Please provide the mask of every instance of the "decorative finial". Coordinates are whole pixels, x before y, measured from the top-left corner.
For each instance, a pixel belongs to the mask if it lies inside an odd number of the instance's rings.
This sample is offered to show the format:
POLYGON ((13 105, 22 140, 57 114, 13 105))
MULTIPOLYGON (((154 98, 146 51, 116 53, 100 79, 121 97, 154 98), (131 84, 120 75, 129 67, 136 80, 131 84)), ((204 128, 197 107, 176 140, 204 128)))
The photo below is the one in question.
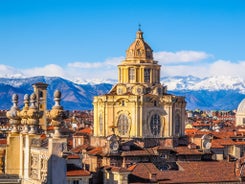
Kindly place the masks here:
POLYGON ((13 94, 12 97, 12 102, 13 104, 10 110, 8 112, 7 110, 6 116, 10 119, 10 123, 12 126, 12 131, 10 132, 14 133, 18 133, 19 132, 17 128, 17 127, 20 123, 21 120, 19 116, 19 111, 20 111, 18 107, 18 96, 17 94, 13 94))
POLYGON ((61 92, 58 90, 57 89, 54 93, 54 99, 55 103, 54 106, 53 106, 51 111, 47 113, 47 116, 52 120, 51 123, 51 124, 54 128, 54 133, 53 137, 56 138, 62 137, 61 136, 60 130, 59 130, 64 118, 64 112, 63 108, 60 104, 61 96, 61 92))
POLYGON ((21 118, 21 123, 24 127, 23 128, 22 133, 28 133, 28 117, 27 112, 29 109, 29 104, 30 98, 28 94, 25 94, 24 97, 24 106, 22 110, 21 112, 20 110, 20 116, 22 119, 21 118))
POLYGON ((143 39, 143 32, 141 30, 141 24, 138 25, 138 30, 136 34, 136 39, 143 39))
POLYGON ((31 93, 30 100, 30 106, 27 112, 28 118, 28 124, 30 127, 29 135, 30 134, 36 134, 37 132, 37 128, 39 124, 39 119, 42 117, 43 113, 39 111, 37 106, 36 104, 37 98, 35 93, 33 93, 32 95, 31 93))
POLYGON ((138 24, 138 31, 141 31, 141 24, 138 24))

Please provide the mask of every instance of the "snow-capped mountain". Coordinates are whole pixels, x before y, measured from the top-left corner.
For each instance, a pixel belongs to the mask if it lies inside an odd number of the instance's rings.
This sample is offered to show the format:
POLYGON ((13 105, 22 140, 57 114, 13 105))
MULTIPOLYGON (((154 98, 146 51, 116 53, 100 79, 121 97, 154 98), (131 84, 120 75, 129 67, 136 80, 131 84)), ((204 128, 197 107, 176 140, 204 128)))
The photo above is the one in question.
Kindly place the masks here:
POLYGON ((239 77, 221 76, 208 77, 204 78, 200 78, 192 76, 183 77, 179 76, 175 77, 163 77, 161 81, 166 85, 167 85, 169 90, 207 90, 211 91, 226 90, 236 90, 243 94, 245 94, 245 81, 244 79, 239 77))
MULTIPOLYGON (((62 92, 62 104, 66 110, 84 110, 93 108, 92 103, 93 97, 98 95, 107 93, 117 81, 115 80, 98 80, 96 81, 75 79, 77 80, 72 81, 57 77, 48 77, 40 76, 42 77, 20 78, 0 78, 0 109, 10 109, 11 105, 11 95, 14 93, 18 94, 20 99, 19 106, 23 106, 23 96, 26 94, 31 94, 33 91, 32 84, 39 82, 44 82, 48 84, 48 108, 50 109, 53 104, 53 92, 57 89, 62 92)), ((217 77, 201 78, 190 76, 183 77, 179 76, 167 77, 161 78, 161 82, 168 87, 168 93, 186 97, 187 105, 187 109, 201 109, 224 110, 231 110, 236 109, 238 105, 245 96, 245 82, 242 78, 225 76, 217 77)))

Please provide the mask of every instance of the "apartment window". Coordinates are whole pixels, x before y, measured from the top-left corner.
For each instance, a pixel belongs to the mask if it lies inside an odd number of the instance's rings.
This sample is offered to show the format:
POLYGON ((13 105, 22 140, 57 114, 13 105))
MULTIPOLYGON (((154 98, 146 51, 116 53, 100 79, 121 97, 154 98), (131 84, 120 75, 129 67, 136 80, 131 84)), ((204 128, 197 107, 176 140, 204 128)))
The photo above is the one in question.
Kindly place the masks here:
POLYGON ((144 69, 144 82, 150 82, 150 70, 151 69, 148 68, 144 69))

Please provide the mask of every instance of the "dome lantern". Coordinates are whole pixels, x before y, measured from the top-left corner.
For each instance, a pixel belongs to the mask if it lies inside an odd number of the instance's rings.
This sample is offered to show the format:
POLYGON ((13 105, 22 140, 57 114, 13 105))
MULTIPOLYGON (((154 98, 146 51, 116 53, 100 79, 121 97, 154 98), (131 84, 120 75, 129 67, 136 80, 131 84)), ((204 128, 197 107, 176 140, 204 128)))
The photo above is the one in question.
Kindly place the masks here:
POLYGON ((139 60, 144 62, 148 62, 153 60, 153 51, 149 45, 145 42, 143 37, 143 33, 140 28, 139 29, 136 34, 136 38, 134 42, 130 45, 126 52, 126 60, 139 60))

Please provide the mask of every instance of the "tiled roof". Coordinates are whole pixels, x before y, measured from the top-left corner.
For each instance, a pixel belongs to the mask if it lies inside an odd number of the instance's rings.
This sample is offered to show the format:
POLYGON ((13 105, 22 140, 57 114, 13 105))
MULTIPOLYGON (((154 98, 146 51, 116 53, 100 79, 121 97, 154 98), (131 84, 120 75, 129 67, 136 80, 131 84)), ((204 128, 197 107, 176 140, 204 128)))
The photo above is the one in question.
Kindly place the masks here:
POLYGON ((90 176, 90 172, 79 167, 73 164, 67 164, 67 170, 66 174, 68 177, 71 176, 90 176))
POLYGON ((81 129, 78 131, 77 131, 72 135, 74 136, 87 135, 91 135, 92 133, 92 129, 88 127, 81 129))
POLYGON ((67 158, 70 159, 80 159, 79 155, 75 154, 71 154, 73 155, 68 155, 67 158))
POLYGON ((188 162, 176 162, 179 166, 180 170, 174 170, 160 171, 151 163, 140 163, 135 166, 131 169, 131 174, 129 178, 130 179, 129 183, 134 183, 137 181, 143 181, 145 182, 150 181, 152 174, 156 174, 156 180, 160 183, 198 183, 202 182, 202 183, 225 182, 233 182, 231 181, 239 182, 239 177, 235 176, 235 164, 231 162, 221 161, 223 162, 210 162, 194 161, 188 162))
POLYGON ((175 149, 178 155, 201 155, 204 153, 202 152, 201 152, 196 149, 189 149, 188 147, 184 146, 178 146, 180 147, 176 147, 175 149))
POLYGON ((104 166, 104 169, 107 170, 111 170, 113 172, 131 172, 125 168, 121 167, 109 166, 104 166))
POLYGON ((235 142, 230 139, 213 139, 211 142, 211 148, 223 148, 224 146, 231 145, 235 145, 235 142))
POLYGON ((180 182, 185 183, 190 182, 194 183, 201 182, 211 183, 212 182, 220 182, 235 181, 239 181, 239 178, 235 176, 234 169, 234 163, 228 162, 178 162, 179 166, 183 169, 182 170, 176 171, 169 171, 161 172, 158 176, 158 180, 165 179, 169 179, 169 182, 163 182, 166 183, 176 183, 180 182))
POLYGON ((87 152, 88 154, 93 155, 101 155, 102 153, 102 148, 100 147, 96 147, 87 152))
POLYGON ((137 150, 127 151, 123 151, 121 155, 124 156, 142 156, 155 155, 154 151, 151 149, 147 149, 143 150, 137 150))
POLYGON ((0 145, 4 145, 7 144, 7 139, 0 139, 0 145))
POLYGON ((70 170, 66 172, 66 174, 68 177, 71 176, 90 176, 90 172, 86 170, 80 169, 78 170, 70 170))
POLYGON ((72 152, 77 153, 82 152, 84 149, 89 150, 93 148, 87 144, 82 144, 84 145, 80 145, 76 147, 71 149, 72 152))

